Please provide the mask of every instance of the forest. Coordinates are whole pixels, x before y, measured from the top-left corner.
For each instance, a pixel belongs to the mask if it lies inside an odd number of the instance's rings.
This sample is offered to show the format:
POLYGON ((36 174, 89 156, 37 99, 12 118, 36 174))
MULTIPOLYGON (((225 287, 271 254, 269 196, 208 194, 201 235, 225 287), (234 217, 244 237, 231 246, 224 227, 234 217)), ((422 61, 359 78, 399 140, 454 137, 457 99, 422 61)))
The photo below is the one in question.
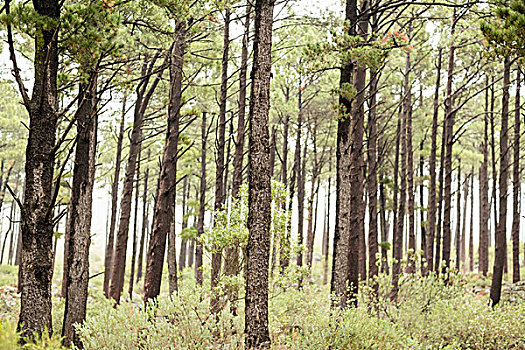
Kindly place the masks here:
POLYGON ((4 0, 0 7, 0 349, 525 349, 525 217, 522 213, 523 148, 525 113, 522 84, 525 79, 525 0, 4 0))

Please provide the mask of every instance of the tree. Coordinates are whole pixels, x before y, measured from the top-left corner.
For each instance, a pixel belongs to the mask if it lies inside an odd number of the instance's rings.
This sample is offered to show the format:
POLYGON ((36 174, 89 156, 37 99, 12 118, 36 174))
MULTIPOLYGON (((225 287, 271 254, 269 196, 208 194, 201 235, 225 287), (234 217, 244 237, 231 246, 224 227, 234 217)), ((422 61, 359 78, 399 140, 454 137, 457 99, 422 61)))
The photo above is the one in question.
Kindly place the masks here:
POLYGON ((249 207, 248 222, 249 236, 246 251, 246 294, 245 317, 246 348, 251 349, 270 348, 270 339, 268 327, 268 273, 270 240, 271 201, 269 150, 269 140, 268 117, 269 112, 272 34, 274 0, 256 0, 254 29, 255 33, 253 66, 251 75, 252 79, 252 86, 250 102, 249 155, 249 207))

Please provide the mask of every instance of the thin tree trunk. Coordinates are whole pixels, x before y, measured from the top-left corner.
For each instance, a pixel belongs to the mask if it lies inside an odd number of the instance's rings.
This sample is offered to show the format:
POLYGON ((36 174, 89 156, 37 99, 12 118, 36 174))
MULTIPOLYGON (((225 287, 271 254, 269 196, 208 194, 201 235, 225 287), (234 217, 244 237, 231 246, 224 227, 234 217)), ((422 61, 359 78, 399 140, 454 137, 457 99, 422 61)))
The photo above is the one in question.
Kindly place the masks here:
POLYGON ((520 70, 519 66, 516 70, 516 84, 515 107, 514 134, 513 157, 513 214, 512 231, 513 269, 513 283, 520 281, 519 248, 520 214, 519 197, 520 199, 520 167, 519 160, 520 154, 519 150, 520 144, 520 70))
POLYGON ((474 271, 474 236, 473 232, 474 228, 474 165, 471 171, 471 175, 470 194, 471 192, 470 201, 470 215, 469 236, 469 271, 472 272, 474 271))
MULTIPOLYGON (((145 279, 145 303, 159 295, 162 277, 162 273, 166 246, 166 237, 170 231, 170 226, 174 221, 175 199, 175 189, 176 183, 180 114, 182 95, 182 84, 186 28, 184 22, 178 22, 175 27, 174 41, 169 56, 169 73, 170 77, 167 130, 160 171, 158 193, 154 211, 151 237, 148 249, 145 279)), ((170 293, 177 290, 177 281, 172 280, 174 276, 170 272, 170 293)), ((173 238, 172 245, 167 248, 172 249, 175 243, 173 238)))
MULTIPOLYGON (((330 238, 329 240, 330 232, 330 205, 331 181, 331 177, 328 177, 327 184, 326 204, 324 217, 325 219, 325 225, 323 233, 323 262, 324 260, 323 269, 323 284, 328 284, 328 275, 329 253, 329 244, 330 238)), ((331 161, 330 163, 330 173, 331 171, 331 161)))
MULTIPOLYGON (((369 223, 368 235, 369 259, 369 277, 371 281, 378 273, 377 257, 378 249, 378 225, 377 194, 378 190, 377 179, 377 116, 376 105, 378 78, 378 71, 372 70, 370 74, 370 88, 369 92, 370 96, 370 106, 368 122, 368 147, 367 151, 368 167, 367 189, 368 195, 369 223)), ((374 290, 377 290, 378 284, 374 283, 374 290)))
MULTIPOLYGON (((297 265, 302 267, 303 263, 303 256, 304 240, 303 236, 304 232, 304 210, 305 192, 306 160, 307 142, 305 141, 302 145, 303 149, 302 154, 298 163, 297 182, 298 219, 297 228, 298 228, 297 235, 297 244, 299 248, 297 255, 297 265)), ((300 88, 298 94, 298 106, 300 117, 298 118, 302 118, 303 114, 302 93, 302 81, 300 78, 300 88)), ((299 288, 301 285, 301 281, 299 281, 299 288)), ((299 129, 302 126, 298 126, 299 129)))
POLYGON ((461 189, 461 159, 458 159, 458 168, 457 181, 456 204, 456 223, 455 242, 454 242, 456 250, 456 268, 458 272, 460 271, 461 253, 461 249, 460 245, 461 239, 461 226, 462 228, 461 221, 462 218, 461 213, 461 194, 462 196, 461 189))
MULTIPOLYGON (((424 254, 421 258, 421 273, 423 276, 427 274, 428 268, 425 263, 426 261, 425 257, 426 257, 427 238, 427 234, 425 221, 424 192, 424 186, 423 181, 421 181, 419 187, 420 223, 421 236, 420 251, 424 254)), ((422 140, 419 149, 420 153, 419 160, 419 173, 420 179, 424 179, 424 161, 423 154, 424 144, 424 140, 422 140)))
MULTIPOLYGON (((215 212, 222 210, 225 201, 224 178, 224 171, 225 165, 224 161, 225 145, 226 111, 227 95, 229 46, 230 14, 230 7, 226 7, 224 17, 225 19, 223 41, 223 51, 221 73, 221 89, 220 108, 217 135, 217 148, 216 167, 215 190, 215 203, 214 208, 215 212)), ((221 309, 219 292, 217 288, 219 282, 219 278, 222 262, 222 247, 218 247, 214 244, 212 248, 211 269, 211 288, 212 294, 210 300, 211 313, 217 314, 221 309)))
POLYGON ((69 246, 67 258, 68 262, 67 285, 65 301, 64 318, 62 332, 64 346, 68 347, 74 344, 77 348, 82 348, 82 343, 74 327, 75 324, 80 324, 85 320, 88 291, 89 269, 89 251, 91 240, 92 201, 95 173, 97 133, 97 112, 96 108, 97 100, 97 73, 91 72, 88 84, 80 84, 79 100, 80 104, 77 114, 77 126, 76 149, 71 196, 70 215, 69 246))
MULTIPOLYGON (((487 276, 488 270, 488 257, 489 235, 488 222, 490 214, 490 206, 488 196, 489 187, 488 178, 488 130, 489 93, 487 88, 485 96, 484 132, 483 142, 481 144, 483 159, 479 172, 480 180, 480 228, 479 235, 480 233, 479 242, 480 242, 479 249, 479 271, 485 276, 487 276)), ((488 76, 486 81, 488 85, 488 76)))
POLYGON ((122 108, 119 132, 117 140, 117 144, 115 166, 115 170, 113 180, 111 196, 111 211, 109 233, 106 245, 104 267, 104 279, 103 288, 105 296, 109 298, 109 287, 111 275, 111 271, 113 264, 113 256, 115 236, 115 230, 117 213, 118 199, 118 191, 121 166, 122 148, 125 124, 125 119, 127 94, 124 94, 122 102, 122 108))
POLYGON ((270 100, 270 83, 273 10, 274 0, 256 0, 255 9, 255 26, 254 53, 252 75, 252 88, 250 102, 249 170, 249 204, 248 223, 249 235, 246 250, 246 280, 245 329, 246 339, 245 344, 247 349, 270 349, 270 339, 268 327, 268 271, 270 240, 271 202, 271 189, 269 169, 269 132, 268 128, 270 100))
MULTIPOLYGON (((141 280, 143 272, 144 249, 145 249, 146 230, 148 225, 148 212, 147 208, 148 198, 147 200, 148 192, 148 186, 149 170, 148 166, 145 171, 144 179, 143 200, 143 207, 142 224, 140 244, 138 259, 137 274, 137 284, 141 280)), ((150 151, 148 148, 147 161, 149 161, 150 157, 150 151)))
MULTIPOLYGON (((58 49, 58 26, 60 14, 60 5, 58 0, 33 0, 36 13, 40 16, 50 19, 46 26, 39 25, 35 26, 35 38, 34 69, 35 73, 31 99, 26 106, 29 112, 29 135, 26 148, 25 179, 25 190, 21 216, 22 234, 20 277, 21 297, 17 331, 20 332, 21 339, 39 337, 44 333, 52 334, 51 299, 51 289, 53 270, 53 254, 52 250, 54 193, 58 188, 53 189, 54 165, 55 161, 57 121, 57 76, 59 60, 58 49)), ((6 3, 6 13, 10 12, 8 3, 6 3)))
MULTIPOLYGON (((492 166, 492 190, 491 207, 493 207, 493 218, 491 221, 494 231, 497 231, 498 216, 497 205, 497 176, 495 142, 495 134, 494 111, 495 98, 494 93, 494 76, 492 76, 491 92, 490 115, 491 141, 490 146, 491 146, 492 166)), ((492 237, 491 233, 492 231, 489 226, 488 234, 489 232, 488 246, 491 247, 492 243, 492 237)), ((490 212, 489 217, 490 219, 490 212)))
POLYGON ((139 149, 138 157, 137 161, 136 178, 135 199, 134 208, 133 231, 132 252, 131 263, 131 267, 128 293, 131 301, 133 292, 135 275, 135 267, 137 252, 138 226, 137 222, 138 220, 138 212, 140 193, 140 173, 141 153, 141 149, 139 149))
MULTIPOLYGON (((412 132, 412 95, 410 91, 411 87, 407 81, 406 100, 406 144, 407 170, 406 174, 407 178, 407 196, 408 224, 408 244, 409 252, 407 255, 408 262, 407 271, 410 273, 415 273, 416 269, 416 247, 415 224, 415 206, 414 183, 414 164, 413 155, 412 132)), ((408 80, 411 67, 410 58, 410 53, 407 53, 407 65, 408 69, 406 77, 408 80)))
POLYGON ((490 292, 490 299, 493 306, 499 303, 501 294, 501 287, 503 275, 504 264, 506 257, 506 232, 507 206, 508 168, 510 156, 508 152, 508 127, 510 71, 511 62, 509 57, 507 56, 504 61, 503 91, 502 104, 501 130, 500 133, 500 167, 499 190, 499 218, 496 232, 495 251, 495 259, 493 271, 492 282, 490 292))
MULTIPOLYGON (((188 194, 189 190, 186 176, 183 181, 183 187, 182 210, 182 228, 181 233, 186 229, 188 225, 187 214, 187 202, 188 194)), ((181 246, 179 255, 179 259, 178 270, 182 272, 186 266, 187 244, 187 240, 181 237, 181 246)))
MULTIPOLYGON (((453 127, 454 126, 455 112, 453 108, 454 98, 452 90, 454 62, 455 46, 454 47, 455 26, 457 22, 456 14, 454 12, 450 34, 451 42, 450 40, 447 74, 447 83, 445 109, 446 139, 444 171, 445 175, 444 190, 443 231, 443 248, 442 257, 445 264, 442 272, 446 274, 450 266, 451 236, 451 198, 452 168, 452 150, 454 138, 453 127)), ((448 275, 444 278, 448 281, 448 275)))
POLYGON ((11 204, 10 208, 9 221, 9 225, 4 237, 1 253, 0 260, 0 264, 3 264, 4 252, 8 236, 11 234, 11 238, 14 234, 14 230, 13 226, 14 216, 15 202, 14 200, 11 204))
POLYGON ((385 195, 383 174, 381 172, 379 175, 379 190, 380 212, 379 212, 381 227, 381 239, 382 243, 381 248, 381 272, 384 273, 389 274, 388 255, 388 248, 383 244, 387 244, 388 242, 389 229, 387 223, 388 221, 386 217, 386 202, 385 195))
MULTIPOLYGON (((239 199, 239 191, 242 183, 245 131, 246 97, 248 51, 250 24, 250 19, 251 5, 248 1, 246 8, 243 39, 241 53, 241 63, 239 77, 239 86, 238 115, 237 132, 234 155, 233 166, 232 193, 232 198, 239 199)), ((233 246, 226 249, 225 272, 226 276, 236 276, 239 272, 239 244, 235 243, 233 246)), ((238 293, 236 286, 230 286, 226 294, 231 306, 232 313, 236 315, 236 302, 238 293)))
MULTIPOLYGON (((201 164, 200 183, 199 206, 199 211, 197 223, 197 237, 196 248, 195 275, 197 284, 202 286, 203 280, 203 273, 202 269, 203 263, 203 246, 200 238, 204 232, 205 197, 206 193, 206 155, 207 133, 206 112, 203 112, 202 116, 201 133, 202 146, 201 149, 201 164)), ((234 189, 235 187, 235 180, 234 182, 234 189)))
POLYGON ((462 226, 462 230, 459 243, 460 253, 460 258, 458 268, 461 267, 466 270, 465 260, 466 236, 466 227, 467 209, 469 193, 469 177, 467 176, 464 181, 463 186, 464 197, 463 204, 462 226))
MULTIPOLYGON (((146 93, 147 87, 156 58, 150 64, 148 69, 146 69, 147 64, 145 60, 142 77, 145 77, 137 87, 137 100, 135 104, 134 119, 130 142, 130 146, 123 191, 120 207, 121 211, 116 241, 116 248, 114 254, 110 290, 110 297, 119 303, 121 294, 123 289, 129 228, 134 179, 137 157, 142 141, 142 130, 145 111, 154 92, 161 78, 163 69, 160 70, 146 93)), ((165 67, 169 55, 167 55, 161 68, 165 67)))
MULTIPOLYGON (((438 52, 438 58, 436 78, 436 84, 434 96, 433 107, 432 133, 431 136, 431 150, 429 163, 430 179, 429 197, 428 220, 428 233, 426 241, 426 259, 428 267, 428 271, 434 271, 434 242, 437 235, 436 232, 436 182, 436 164, 437 142, 439 108, 439 93, 441 73, 442 57, 442 49, 440 48, 438 52)), ((440 264, 437 260, 435 264, 440 264)))

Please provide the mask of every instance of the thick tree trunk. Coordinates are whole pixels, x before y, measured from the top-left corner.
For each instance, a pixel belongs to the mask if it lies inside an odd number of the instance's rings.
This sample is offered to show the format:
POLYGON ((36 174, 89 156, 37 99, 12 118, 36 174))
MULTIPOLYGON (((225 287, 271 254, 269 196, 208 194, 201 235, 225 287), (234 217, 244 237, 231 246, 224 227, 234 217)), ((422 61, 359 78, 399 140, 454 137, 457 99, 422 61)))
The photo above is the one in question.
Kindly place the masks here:
MULTIPOLYGON (((204 232, 205 197, 206 193, 206 155, 207 133, 206 112, 203 112, 202 116, 201 133, 202 146, 201 147, 201 169, 200 178, 199 211, 197 223, 197 237, 195 257, 195 276, 197 284, 202 286, 203 280, 203 273, 202 269, 203 263, 203 246, 200 238, 204 232)), ((234 189, 235 187, 235 180, 234 182, 234 189)))
MULTIPOLYGON (((143 209, 141 235, 139 253, 138 257, 137 276, 137 283, 141 280, 143 272, 144 250, 146 246, 145 244, 146 236, 146 232, 148 224, 148 186, 149 170, 148 166, 145 171, 144 179, 143 200, 143 209)), ((147 161, 150 157, 150 150, 148 150, 147 161)))
POLYGON ((520 144, 520 70, 518 66, 516 70, 516 84, 515 107, 514 133, 513 156, 513 211, 512 234, 513 268, 513 282, 515 283, 520 280, 519 243, 520 219, 520 208, 519 204, 520 192, 520 167, 519 160, 520 154, 519 150, 520 144))
MULTIPOLYGON (((180 111, 182 96, 182 82, 185 47, 185 23, 178 22, 175 29, 174 40, 169 56, 169 69, 170 81, 167 128, 167 133, 163 153, 159 179, 158 193, 154 211, 151 237, 148 249, 145 279, 145 303, 159 295, 161 283, 164 258, 166 247, 166 237, 170 231, 170 226, 174 222, 175 192, 179 133, 180 111)), ((170 288, 172 290, 174 281, 170 280, 170 288)))
POLYGON ((111 211, 109 232, 105 251, 104 272, 104 281, 103 288, 105 296, 109 298, 109 287, 111 275, 111 271, 113 264, 113 258, 115 235, 115 230, 117 213, 118 197, 118 191, 121 166, 122 150, 123 139, 124 135, 125 121, 127 94, 124 94, 122 102, 122 109, 117 144, 115 166, 111 196, 111 211))
MULTIPOLYGON (((378 190, 377 179, 377 116, 376 105, 378 78, 378 74, 376 70, 370 72, 370 88, 369 92, 370 96, 370 106, 368 122, 368 147, 367 151, 368 167, 367 189, 368 197, 369 221, 368 237, 369 257, 369 272, 368 277, 372 280, 378 273, 377 257, 378 249, 378 225, 377 194, 378 190)), ((377 291, 378 284, 374 282, 374 289, 377 291)))
MULTIPOLYGON (((489 93, 487 88, 485 98, 484 130, 483 141, 481 145, 483 157, 483 160, 479 170, 480 184, 480 209, 479 252, 479 271, 485 276, 487 276, 488 270, 488 257, 489 233, 488 224, 490 213, 490 207, 488 195, 489 188, 488 177, 488 163, 489 159, 488 150, 488 127, 489 93)), ((486 82, 488 83, 488 76, 486 82)))
POLYGON ((64 346, 70 347, 73 343, 77 348, 83 348, 79 337, 74 328, 74 324, 81 323, 85 320, 88 291, 89 269, 89 251, 91 240, 92 201, 95 173, 97 133, 97 113, 96 108, 97 100, 96 91, 97 78, 96 73, 91 73, 89 85, 81 84, 79 96, 80 107, 77 113, 77 126, 76 149, 71 196, 71 210, 69 224, 69 239, 67 285, 65 301, 64 318, 62 333, 64 346))
POLYGON ((137 158, 136 181, 134 210, 133 229, 132 251, 131 262, 131 266, 129 284, 128 293, 131 301, 133 292, 135 275, 135 266, 137 250, 138 228, 138 212, 140 193, 139 191, 140 187, 140 173, 141 153, 141 149, 139 149, 138 160, 137 158))
MULTIPOLYGON (((431 136, 431 148, 429 164, 430 178, 428 217, 428 233, 426 241, 426 259, 429 272, 434 270, 434 243, 436 235, 436 201, 437 197, 436 188, 436 164, 437 142, 439 108, 439 91, 441 74, 442 56, 442 50, 440 47, 438 54, 438 58, 436 78, 436 84, 434 96, 433 107, 432 133, 431 136)), ((440 264, 437 260, 435 264, 440 264)))
POLYGON ((254 53, 252 75, 252 88, 250 102, 249 175, 249 205, 248 224, 249 234, 246 252, 246 294, 245 319, 246 349, 263 349, 270 348, 270 339, 268 327, 268 271, 270 240, 271 202, 271 189, 269 169, 269 134, 268 125, 270 101, 270 84, 273 11, 274 0, 256 0, 255 9, 255 26, 254 53))
POLYGON ((34 0, 33 4, 37 14, 54 20, 48 22, 46 26, 37 25, 35 35, 37 39, 35 43, 34 66, 35 73, 31 99, 28 106, 30 123, 28 140, 26 148, 25 181, 25 191, 21 219, 22 227, 21 266, 20 281, 21 293, 20 312, 17 329, 22 337, 40 337, 45 332, 52 333, 51 306, 51 286, 53 258, 52 244, 53 230, 53 208, 55 200, 53 192, 53 182, 57 120, 57 105, 58 37, 58 21, 60 14, 60 5, 58 0, 34 0))
POLYGON ((495 249, 495 259, 493 271, 492 282, 490 292, 490 299, 493 306, 499 303, 501 294, 501 287, 503 275, 504 263, 506 256, 506 232, 507 210, 507 186, 509 160, 510 156, 508 152, 508 127, 510 71, 511 62, 509 57, 507 56, 504 61, 503 91, 502 102, 502 110, 500 140, 500 167, 499 190, 499 218, 496 232, 495 249))
POLYGON ((142 130, 145 110, 161 78, 163 69, 166 65, 167 59, 167 55, 161 69, 147 91, 146 90, 156 58, 151 62, 148 69, 145 68, 147 64, 145 60, 142 77, 145 77, 139 84, 137 88, 137 100, 135 104, 134 119, 130 142, 130 146, 123 191, 120 207, 121 211, 116 241, 116 248, 114 253, 110 291, 110 297, 119 303, 121 294, 123 289, 127 247, 134 179, 137 157, 142 141, 142 130))
MULTIPOLYGON (((217 135, 216 177, 215 178, 215 203, 214 208, 215 212, 222 210, 225 200, 224 178, 225 160, 225 140, 226 118, 226 113, 228 74, 229 42, 230 18, 230 9, 226 6, 224 18, 225 18, 223 41, 223 49, 221 73, 221 85, 220 108, 217 135)), ((218 247, 214 245, 212 248, 211 269, 211 288, 212 294, 210 300, 210 304, 211 312, 215 314, 221 310, 219 291, 215 288, 218 286, 222 262, 222 247, 218 247)))

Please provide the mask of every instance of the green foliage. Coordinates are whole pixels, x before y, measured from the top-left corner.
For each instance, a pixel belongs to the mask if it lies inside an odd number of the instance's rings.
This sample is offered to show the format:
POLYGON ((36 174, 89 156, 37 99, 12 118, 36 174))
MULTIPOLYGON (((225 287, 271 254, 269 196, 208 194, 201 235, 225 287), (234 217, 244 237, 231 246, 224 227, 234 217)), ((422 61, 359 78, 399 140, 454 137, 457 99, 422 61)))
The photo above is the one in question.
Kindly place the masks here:
POLYGON ((509 2, 505 2, 496 7, 495 12, 497 16, 497 20, 490 22, 483 19, 480 23, 480 28, 488 43, 498 54, 506 55, 511 54, 520 56, 525 54, 525 0, 513 0, 509 2))
POLYGON ((28 340, 26 344, 22 346, 18 344, 19 340, 19 336, 16 331, 16 325, 14 322, 0 321, 0 349, 5 350, 27 349, 28 350, 53 350, 66 349, 62 346, 60 337, 54 336, 50 336, 45 332, 42 338, 37 340, 28 340))

